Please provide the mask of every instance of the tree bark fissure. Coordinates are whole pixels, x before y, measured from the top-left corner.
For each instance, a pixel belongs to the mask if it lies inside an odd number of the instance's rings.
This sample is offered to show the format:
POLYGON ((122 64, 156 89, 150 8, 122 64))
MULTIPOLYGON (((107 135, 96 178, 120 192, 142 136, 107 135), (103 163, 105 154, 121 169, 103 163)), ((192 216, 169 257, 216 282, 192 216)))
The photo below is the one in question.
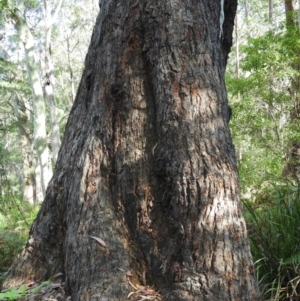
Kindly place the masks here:
POLYGON ((53 273, 63 270, 67 288, 74 300, 125 300, 130 289, 123 271, 131 270, 141 276, 145 271, 147 283, 153 285, 163 293, 165 300, 259 300, 241 207, 235 155, 228 126, 228 108, 224 78, 224 73, 231 40, 236 5, 236 1, 224 1, 225 19, 222 39, 220 39, 220 3, 208 1, 120 1, 101 1, 101 11, 96 24, 86 61, 85 69, 68 123, 57 163, 56 170, 41 211, 31 231, 33 256, 29 255, 29 242, 20 259, 13 268, 6 285, 14 283, 18 274, 24 279, 20 266, 28 255, 28 265, 32 270, 31 277, 45 278, 53 273), (99 244, 89 236, 101 237, 107 248, 99 244), (51 244, 55 236, 56 245, 51 244))

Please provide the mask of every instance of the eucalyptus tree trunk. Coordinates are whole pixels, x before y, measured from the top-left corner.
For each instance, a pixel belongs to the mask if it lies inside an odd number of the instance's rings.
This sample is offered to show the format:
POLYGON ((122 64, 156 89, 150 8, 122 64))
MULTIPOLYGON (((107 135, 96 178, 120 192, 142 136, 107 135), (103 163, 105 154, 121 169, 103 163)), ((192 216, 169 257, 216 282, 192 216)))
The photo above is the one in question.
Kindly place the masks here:
POLYGON ((243 218, 235 156, 228 125, 228 108, 224 78, 225 66, 232 42, 232 35, 237 1, 212 1, 100 0, 101 7, 86 60, 84 73, 67 125, 64 139, 59 154, 54 176, 48 188, 46 198, 30 233, 30 237, 20 257, 15 261, 4 286, 13 285, 31 279, 46 279, 59 272, 63 273, 67 291, 74 300, 127 300, 132 287, 129 282, 135 274, 135 287, 148 284, 159 290, 166 300, 229 300, 259 300, 245 223, 243 218))
POLYGON ((71 86, 71 92, 70 103, 73 104, 76 95, 75 90, 75 82, 74 75, 73 66, 72 62, 71 57, 72 50, 70 46, 70 38, 69 34, 67 34, 65 35, 66 43, 66 50, 65 50, 67 58, 68 63, 69 77, 69 82, 71 86))
POLYGON ((36 156, 34 155, 32 138, 31 135, 31 121, 30 114, 28 111, 28 107, 30 107, 26 100, 25 100, 17 96, 13 100, 14 115, 15 115, 18 121, 19 136, 21 151, 22 149, 22 168, 23 174, 22 178, 23 186, 23 201, 32 204, 37 204, 36 193, 35 170, 36 162, 36 156))
POLYGON ((53 24, 61 8, 63 0, 59 0, 56 7, 55 12, 51 16, 51 10, 50 3, 44 0, 45 27, 45 33, 44 56, 44 61, 42 61, 42 67, 44 76, 43 85, 44 85, 45 99, 49 107, 50 118, 51 132, 51 141, 53 157, 53 161, 56 162, 58 154, 59 149, 61 144, 60 137, 59 121, 55 97, 55 83, 54 68, 51 55, 51 44, 52 30, 53 24))
POLYGON ((50 153, 47 141, 46 124, 46 112, 43 94, 43 90, 41 84, 37 65, 35 61, 35 55, 34 51, 35 47, 34 42, 34 38, 28 26, 25 18, 22 14, 22 2, 15 11, 16 28, 17 28, 19 35, 24 47, 27 72, 32 92, 33 98, 34 124, 34 148, 37 154, 39 164, 36 170, 37 198, 37 202, 42 202, 45 196, 47 186, 52 176, 52 171, 50 153))

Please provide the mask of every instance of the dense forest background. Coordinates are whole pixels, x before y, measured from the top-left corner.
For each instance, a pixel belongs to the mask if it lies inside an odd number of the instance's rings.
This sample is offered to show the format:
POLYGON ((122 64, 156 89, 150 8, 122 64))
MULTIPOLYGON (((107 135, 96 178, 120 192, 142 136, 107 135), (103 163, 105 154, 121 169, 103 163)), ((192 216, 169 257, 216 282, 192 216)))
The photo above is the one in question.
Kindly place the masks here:
MULTIPOLYGON (((242 194, 251 242, 251 249, 256 265, 256 272, 261 290, 267 300, 300 300, 300 185, 300 13, 299 2, 288 0, 240 0, 234 34, 234 44, 229 59, 226 78, 229 102, 233 112, 230 125, 235 146, 240 175, 242 194)), ((35 0, 0 0, 0 199, 0 280, 4 278, 14 257, 21 249, 27 238, 28 232, 45 194, 45 190, 52 174, 64 129, 84 67, 85 57, 94 25, 99 9, 97 0, 84 1, 54 0, 43 1, 35 0)))

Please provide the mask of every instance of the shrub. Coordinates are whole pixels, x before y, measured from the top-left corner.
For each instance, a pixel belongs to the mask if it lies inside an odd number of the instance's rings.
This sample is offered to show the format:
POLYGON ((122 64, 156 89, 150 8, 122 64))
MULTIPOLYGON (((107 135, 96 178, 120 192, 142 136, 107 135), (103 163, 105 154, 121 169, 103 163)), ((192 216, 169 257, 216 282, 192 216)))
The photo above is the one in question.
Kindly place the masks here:
POLYGON ((28 237, 29 230, 32 223, 36 215, 38 210, 38 206, 34 207, 27 203, 14 199, 13 200, 8 198, 3 204, 2 208, 0 210, 0 287, 6 273, 12 263, 13 260, 16 255, 21 252, 22 248, 28 237))
POLYGON ((290 185, 275 186, 266 193, 263 197, 267 197, 264 203, 257 206, 253 203, 249 202, 244 202, 246 209, 246 217, 248 224, 252 255, 256 264, 256 272, 262 292, 265 298, 275 300, 299 300, 300 296, 300 204, 299 200, 300 188, 290 185))

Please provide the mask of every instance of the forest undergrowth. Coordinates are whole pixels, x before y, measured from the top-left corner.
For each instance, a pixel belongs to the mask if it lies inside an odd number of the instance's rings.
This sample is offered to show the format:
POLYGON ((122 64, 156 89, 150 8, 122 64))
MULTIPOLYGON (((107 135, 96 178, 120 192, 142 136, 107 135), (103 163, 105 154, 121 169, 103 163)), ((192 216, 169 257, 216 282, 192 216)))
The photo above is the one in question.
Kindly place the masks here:
POLYGON ((264 300, 272 300, 276 301, 281 300, 300 300, 300 238, 299 234, 300 230, 300 187, 289 182, 270 185, 254 197, 254 200, 244 200, 244 205, 245 217, 247 222, 252 254, 255 264, 256 275, 264 300))
POLYGON ((0 197, 0 267, 0 286, 3 281, 8 270, 11 265, 13 260, 15 256, 22 251, 23 247, 28 238, 28 234, 32 223, 35 218, 40 206, 33 206, 16 198, 12 195, 8 195, 4 197, 0 197))

